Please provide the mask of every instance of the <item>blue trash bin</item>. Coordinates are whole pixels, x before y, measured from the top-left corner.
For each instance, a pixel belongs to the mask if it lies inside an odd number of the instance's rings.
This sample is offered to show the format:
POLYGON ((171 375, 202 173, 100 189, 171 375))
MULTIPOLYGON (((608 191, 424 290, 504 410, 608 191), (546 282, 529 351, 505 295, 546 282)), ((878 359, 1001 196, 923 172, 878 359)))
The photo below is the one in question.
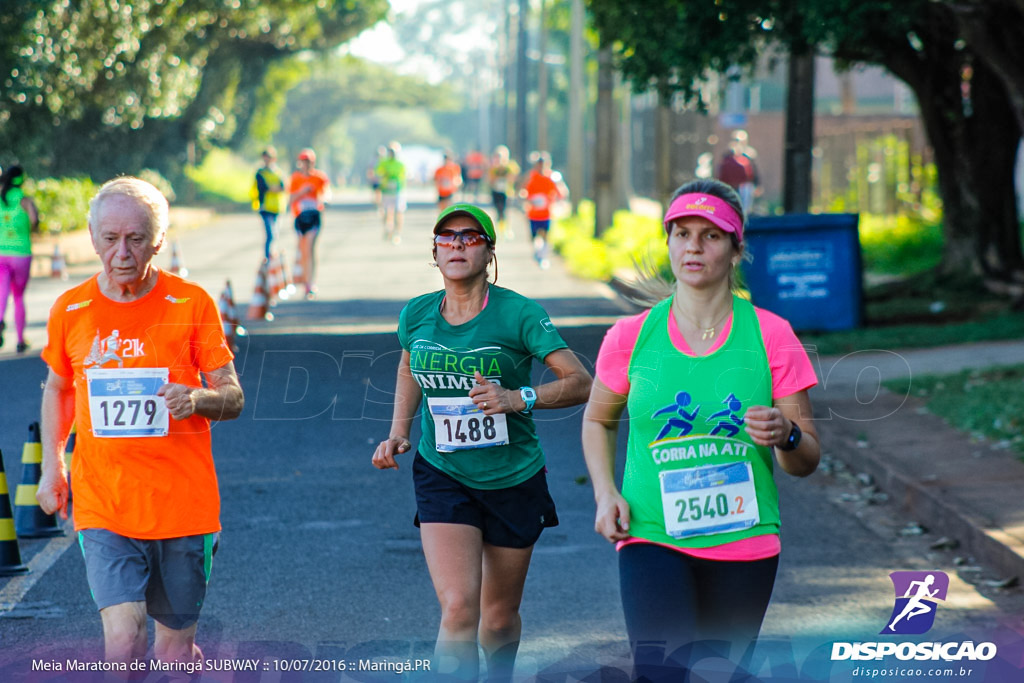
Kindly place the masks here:
POLYGON ((792 214, 779 216, 750 217, 745 235, 746 247, 753 257, 753 262, 743 264, 743 273, 754 303, 787 319, 796 331, 839 331, 859 327, 863 320, 863 296, 861 258, 857 214, 792 214))

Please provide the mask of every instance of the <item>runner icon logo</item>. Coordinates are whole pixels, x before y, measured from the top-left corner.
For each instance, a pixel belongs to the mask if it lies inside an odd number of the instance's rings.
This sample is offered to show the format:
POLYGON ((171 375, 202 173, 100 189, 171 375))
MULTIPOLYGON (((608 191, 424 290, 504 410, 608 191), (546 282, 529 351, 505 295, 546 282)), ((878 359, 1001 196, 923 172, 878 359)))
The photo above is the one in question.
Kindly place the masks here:
POLYGON ((879 633, 884 634, 896 634, 913 635, 925 633, 933 627, 938 601, 945 601, 949 585, 949 577, 942 571, 897 571, 889 574, 894 586, 895 596, 894 608, 885 628, 879 633))

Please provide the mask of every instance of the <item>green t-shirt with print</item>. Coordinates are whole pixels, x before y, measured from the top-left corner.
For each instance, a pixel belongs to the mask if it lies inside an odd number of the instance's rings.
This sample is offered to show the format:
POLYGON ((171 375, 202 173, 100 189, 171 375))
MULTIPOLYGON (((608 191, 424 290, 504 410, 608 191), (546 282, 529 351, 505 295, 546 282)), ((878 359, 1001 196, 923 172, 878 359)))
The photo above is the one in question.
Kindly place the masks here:
POLYGON ((397 159, 391 159, 385 158, 378 163, 375 172, 380 181, 380 189, 383 194, 397 194, 404 189, 406 181, 406 172, 405 165, 397 159))
POLYGON ((435 292, 412 299, 400 314, 398 335, 402 348, 409 352, 411 372, 422 392, 420 455, 434 466, 469 487, 490 490, 506 488, 522 483, 541 470, 545 462, 532 417, 514 413, 486 417, 473 407, 467 396, 475 384, 476 370, 488 380, 511 390, 530 385, 532 358, 541 361, 551 352, 568 347, 539 304, 510 290, 492 285, 483 312, 464 324, 454 326, 445 321, 439 310, 445 291, 435 292))
POLYGON ((31 221, 28 214, 21 205, 21 201, 24 195, 20 188, 14 187, 8 190, 6 203, 0 199, 0 256, 18 256, 22 257, 31 255, 31 221))

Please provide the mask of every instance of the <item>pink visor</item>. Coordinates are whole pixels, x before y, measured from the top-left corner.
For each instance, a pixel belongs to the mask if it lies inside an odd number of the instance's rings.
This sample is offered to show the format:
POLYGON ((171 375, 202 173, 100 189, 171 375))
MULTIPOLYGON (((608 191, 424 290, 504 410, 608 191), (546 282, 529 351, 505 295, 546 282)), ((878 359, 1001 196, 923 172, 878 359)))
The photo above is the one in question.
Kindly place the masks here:
POLYGON ((669 230, 671 222, 677 218, 689 216, 699 216, 705 218, 724 231, 735 234, 739 243, 743 242, 743 225, 740 216, 728 203, 713 195, 701 193, 687 193, 679 196, 673 201, 665 215, 664 220, 665 229, 669 230))

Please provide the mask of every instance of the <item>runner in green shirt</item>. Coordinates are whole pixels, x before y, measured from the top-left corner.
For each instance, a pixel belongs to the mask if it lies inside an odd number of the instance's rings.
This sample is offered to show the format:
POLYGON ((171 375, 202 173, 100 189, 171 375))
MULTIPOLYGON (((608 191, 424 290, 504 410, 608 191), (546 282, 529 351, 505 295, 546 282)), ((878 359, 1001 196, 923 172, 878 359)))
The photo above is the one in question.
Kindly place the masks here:
POLYGON ((495 231, 489 215, 472 204, 454 204, 440 214, 434 229, 434 259, 445 281, 445 289, 413 299, 400 314, 399 337, 403 350, 398 370, 395 407, 390 436, 377 447, 372 463, 379 469, 398 468, 396 456, 411 451, 410 433, 415 415, 423 403, 420 440, 412 466, 417 498, 417 519, 428 566, 441 606, 442 615, 434 661, 453 656, 458 663, 457 679, 476 680, 479 672, 478 641, 487 657, 487 680, 510 680, 521 633, 520 604, 533 547, 544 527, 558 525, 555 507, 547 489, 543 456, 532 417, 533 409, 566 407, 584 402, 592 380, 537 302, 488 282, 488 266, 495 257, 495 231), (529 385, 532 358, 542 361, 558 379, 533 388, 529 385))
POLYGON ((407 206, 405 194, 405 189, 407 174, 405 166, 397 157, 401 147, 398 142, 391 142, 387 147, 384 158, 379 162, 375 170, 375 174, 379 180, 383 213, 384 228, 383 239, 391 241, 396 244, 400 242, 405 213, 407 206))

